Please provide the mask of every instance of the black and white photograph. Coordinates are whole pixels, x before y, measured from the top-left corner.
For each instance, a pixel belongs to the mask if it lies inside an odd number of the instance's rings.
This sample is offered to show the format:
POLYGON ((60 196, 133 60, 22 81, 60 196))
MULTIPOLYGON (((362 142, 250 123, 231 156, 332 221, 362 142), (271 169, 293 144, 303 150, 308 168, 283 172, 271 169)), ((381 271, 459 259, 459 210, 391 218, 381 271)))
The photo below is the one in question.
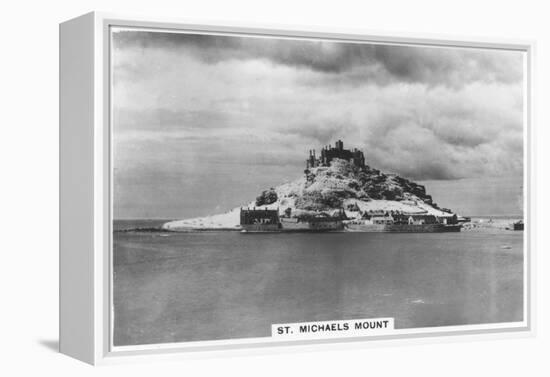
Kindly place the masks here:
POLYGON ((542 1, 464 0, 460 2, 390 0, 386 1, 122 0, 41 1, 3 2, 2 42, 3 125, 2 164, 2 376, 40 376, 52 370, 57 377, 186 376, 247 377, 326 376, 550 377, 547 355, 550 348, 550 253, 550 172, 545 161, 550 161, 550 23, 542 1))
POLYGON ((501 48, 471 47, 191 31, 114 27, 110 31, 110 109, 112 200, 112 345, 116 347, 252 339, 285 339, 366 336, 384 327, 385 334, 405 334, 410 330, 440 331, 520 324, 526 320, 525 224, 526 52, 501 48))

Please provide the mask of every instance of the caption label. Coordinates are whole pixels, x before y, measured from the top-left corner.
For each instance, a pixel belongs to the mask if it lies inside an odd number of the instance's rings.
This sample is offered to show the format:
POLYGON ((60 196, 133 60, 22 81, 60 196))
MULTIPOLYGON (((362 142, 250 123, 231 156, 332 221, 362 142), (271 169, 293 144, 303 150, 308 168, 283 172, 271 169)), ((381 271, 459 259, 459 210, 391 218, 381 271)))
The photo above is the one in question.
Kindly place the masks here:
POLYGON ((388 334, 394 330, 394 318, 386 318, 357 319, 347 320, 306 322, 300 323, 272 324, 272 337, 279 338, 298 338, 305 339, 335 337, 349 337, 388 334))

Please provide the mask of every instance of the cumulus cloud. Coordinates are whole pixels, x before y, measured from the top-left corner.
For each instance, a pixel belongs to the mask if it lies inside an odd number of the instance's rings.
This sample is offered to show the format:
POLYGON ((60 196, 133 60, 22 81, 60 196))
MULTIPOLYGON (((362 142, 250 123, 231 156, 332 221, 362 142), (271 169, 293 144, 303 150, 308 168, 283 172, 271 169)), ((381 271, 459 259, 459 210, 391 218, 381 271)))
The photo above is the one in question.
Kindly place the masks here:
POLYGON ((275 38, 232 36, 155 32, 120 31, 114 34, 115 48, 166 49, 192 55, 206 63, 213 64, 232 59, 242 60, 257 59, 265 59, 277 64, 306 69, 327 74, 340 74, 339 79, 348 79, 355 82, 358 72, 378 82, 400 81, 429 83, 435 85, 445 84, 455 86, 474 80, 488 82, 516 82, 522 79, 522 57, 520 53, 496 50, 465 48, 452 48, 429 46, 416 46, 361 43, 349 43, 321 40, 303 40, 275 38))

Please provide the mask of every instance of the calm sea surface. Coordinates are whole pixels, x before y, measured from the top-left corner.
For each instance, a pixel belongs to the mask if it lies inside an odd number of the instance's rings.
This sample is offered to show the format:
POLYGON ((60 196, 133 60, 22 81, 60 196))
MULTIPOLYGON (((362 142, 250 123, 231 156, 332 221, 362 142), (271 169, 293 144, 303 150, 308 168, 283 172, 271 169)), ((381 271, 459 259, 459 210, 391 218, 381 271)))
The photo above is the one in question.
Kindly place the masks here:
POLYGON ((396 328, 403 328, 522 321, 523 285, 523 232, 503 231, 417 234, 354 233, 242 234, 238 232, 163 233, 159 232, 114 232, 114 345, 125 345, 270 336, 271 323, 276 323, 380 317, 394 317, 396 328))

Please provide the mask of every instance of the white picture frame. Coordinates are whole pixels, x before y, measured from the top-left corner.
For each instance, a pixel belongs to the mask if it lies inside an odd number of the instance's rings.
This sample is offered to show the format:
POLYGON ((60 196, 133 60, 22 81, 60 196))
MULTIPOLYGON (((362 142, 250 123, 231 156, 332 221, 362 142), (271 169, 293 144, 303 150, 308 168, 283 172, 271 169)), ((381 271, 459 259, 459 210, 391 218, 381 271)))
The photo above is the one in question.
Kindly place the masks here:
POLYGON ((196 24, 178 20, 137 17, 93 12, 60 24, 60 352, 91 364, 103 364, 147 359, 176 358, 272 352, 292 352, 303 349, 341 348, 375 346, 382 344, 414 344, 427 341, 454 341, 459 339, 483 339, 534 335, 535 330, 534 305, 534 273, 535 253, 533 227, 535 203, 533 177, 534 152, 533 98, 533 66, 534 42, 454 37, 435 37, 430 35, 366 32, 362 30, 330 30, 317 28, 262 25, 243 25, 232 23, 196 24), (525 51, 524 188, 525 197, 524 210, 525 228, 524 237, 524 320, 520 323, 510 323, 411 329, 386 335, 347 338, 302 340, 263 341, 256 339, 197 342, 125 347, 113 347, 111 338, 112 324, 111 296, 112 292, 111 254, 112 186, 111 172, 110 91, 110 27, 151 28, 205 32, 228 33, 405 44, 468 47, 525 51))

